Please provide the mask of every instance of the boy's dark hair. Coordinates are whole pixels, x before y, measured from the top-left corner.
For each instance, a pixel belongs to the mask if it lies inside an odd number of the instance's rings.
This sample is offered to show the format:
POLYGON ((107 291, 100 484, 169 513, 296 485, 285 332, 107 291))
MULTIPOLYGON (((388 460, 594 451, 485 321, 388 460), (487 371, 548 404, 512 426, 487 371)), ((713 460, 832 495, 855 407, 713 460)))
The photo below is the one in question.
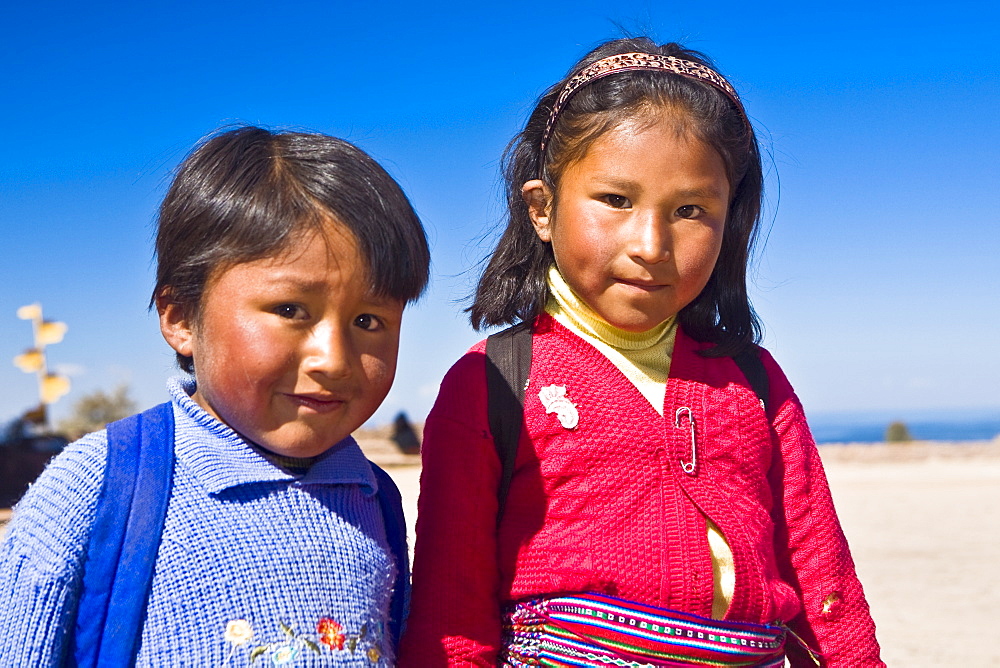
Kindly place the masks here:
MULTIPOLYGON (((274 132, 250 125, 215 133, 198 145, 182 163, 159 210, 156 241, 157 279, 150 305, 162 294, 196 320, 212 272, 237 264, 277 255, 303 232, 322 231, 331 218, 353 233, 366 264, 374 295, 410 302, 419 298, 428 282, 429 252, 422 224, 404 193, 391 176, 367 154, 346 141, 318 133, 274 132)), ((178 354, 178 362, 185 371, 193 371, 193 359, 178 354)))
POLYGON ((558 193, 559 179, 568 165, 582 157, 596 139, 626 119, 662 108, 679 111, 679 121, 720 154, 726 167, 732 193, 720 254, 708 283, 698 297, 678 313, 678 321, 692 338, 717 344, 706 353, 712 356, 734 355, 760 338, 761 328, 747 295, 746 274, 750 251, 757 236, 763 185, 761 162, 756 138, 746 116, 720 90, 702 81, 663 71, 624 71, 596 80, 580 89, 563 108, 554 127, 544 156, 540 156, 540 141, 553 104, 567 81, 586 66, 615 54, 640 52, 672 56, 715 68, 706 56, 673 43, 658 46, 647 38, 627 38, 606 42, 585 55, 562 80, 543 93, 522 131, 508 145, 502 161, 509 211, 507 225, 478 283, 472 306, 468 310, 474 328, 532 321, 543 310, 549 295, 546 277, 554 259, 551 247, 538 238, 521 192, 523 184, 541 175, 551 192, 558 193))

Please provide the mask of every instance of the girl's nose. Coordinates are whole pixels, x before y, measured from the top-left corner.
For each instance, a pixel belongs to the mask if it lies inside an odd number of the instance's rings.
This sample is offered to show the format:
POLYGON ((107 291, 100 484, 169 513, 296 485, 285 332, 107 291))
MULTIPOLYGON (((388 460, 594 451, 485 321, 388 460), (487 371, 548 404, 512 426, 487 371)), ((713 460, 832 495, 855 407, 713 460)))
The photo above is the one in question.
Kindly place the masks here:
POLYGON ((304 370, 308 373, 317 373, 334 379, 348 377, 352 371, 352 355, 353 345, 349 336, 341 328, 334 326, 323 326, 314 328, 307 342, 303 362, 304 370))
POLYGON ((643 215, 635 216, 629 229, 628 247, 627 251, 630 257, 645 264, 655 264, 666 261, 670 255, 670 241, 669 221, 657 211, 650 211, 643 215))

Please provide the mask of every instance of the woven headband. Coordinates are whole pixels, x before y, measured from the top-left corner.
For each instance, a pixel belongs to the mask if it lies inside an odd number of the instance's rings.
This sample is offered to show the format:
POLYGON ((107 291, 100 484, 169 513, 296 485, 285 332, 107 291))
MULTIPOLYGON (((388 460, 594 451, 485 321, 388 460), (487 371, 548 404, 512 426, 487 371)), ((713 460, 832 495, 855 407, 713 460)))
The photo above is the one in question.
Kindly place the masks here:
POLYGON ((580 71, 569 80, 560 93, 550 112, 540 143, 540 154, 539 179, 544 169, 545 152, 557 119, 571 97, 580 89, 598 79, 624 71, 664 71, 703 81, 713 86, 725 94, 745 117, 745 111, 735 90, 724 77, 712 69, 704 65, 672 56, 637 52, 614 55, 595 62, 580 71))

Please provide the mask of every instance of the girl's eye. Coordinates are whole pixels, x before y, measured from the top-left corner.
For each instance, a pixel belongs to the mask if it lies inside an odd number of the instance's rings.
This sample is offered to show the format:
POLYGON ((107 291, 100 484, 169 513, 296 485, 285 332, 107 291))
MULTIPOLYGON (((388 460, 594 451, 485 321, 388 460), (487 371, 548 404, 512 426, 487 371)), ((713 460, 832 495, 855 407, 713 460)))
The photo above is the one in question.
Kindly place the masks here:
POLYGON ((378 317, 371 314, 361 314, 354 321, 354 325, 366 331, 378 331, 383 327, 383 323, 378 317))
POLYGON ((273 312, 281 318, 290 319, 301 319, 306 317, 305 311, 302 307, 295 304, 281 304, 273 309, 273 312))
POLYGON ((686 219, 695 218, 702 214, 703 210, 700 206, 694 205, 686 205, 677 209, 676 213, 677 217, 686 219))
POLYGON ((626 209, 631 207, 631 203, 629 199, 623 196, 613 194, 603 195, 601 199, 611 207, 617 209, 626 209))

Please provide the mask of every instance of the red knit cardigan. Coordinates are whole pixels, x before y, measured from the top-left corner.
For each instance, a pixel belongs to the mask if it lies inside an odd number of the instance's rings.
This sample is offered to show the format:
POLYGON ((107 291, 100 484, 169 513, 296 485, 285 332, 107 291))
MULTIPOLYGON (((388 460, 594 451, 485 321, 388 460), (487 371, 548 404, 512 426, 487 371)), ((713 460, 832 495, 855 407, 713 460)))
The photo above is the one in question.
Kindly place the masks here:
MULTIPOLYGON (((710 616, 713 597, 712 563, 707 538, 706 516, 720 528, 733 553, 737 584, 726 619, 765 623, 785 622, 831 666, 881 666, 873 621, 836 515, 819 456, 799 403, 780 368, 766 352, 761 355, 770 379, 770 418, 731 358, 707 358, 696 354, 703 346, 678 330, 661 417, 606 356, 545 314, 536 321, 522 435, 503 519, 497 528, 497 488, 501 470, 488 427, 484 343, 478 344, 449 370, 425 427, 411 607, 398 665, 419 668, 460 665, 495 666, 501 641, 501 607, 510 601, 571 592, 600 592, 653 605, 710 616), (567 429, 539 402, 539 389, 552 385, 564 386, 580 417, 577 428, 567 429), (696 469, 689 475, 680 465, 692 459, 691 431, 685 412, 678 427, 675 415, 680 407, 688 407, 695 420, 696 469)), ((792 665, 815 665, 789 640, 792 665)))

